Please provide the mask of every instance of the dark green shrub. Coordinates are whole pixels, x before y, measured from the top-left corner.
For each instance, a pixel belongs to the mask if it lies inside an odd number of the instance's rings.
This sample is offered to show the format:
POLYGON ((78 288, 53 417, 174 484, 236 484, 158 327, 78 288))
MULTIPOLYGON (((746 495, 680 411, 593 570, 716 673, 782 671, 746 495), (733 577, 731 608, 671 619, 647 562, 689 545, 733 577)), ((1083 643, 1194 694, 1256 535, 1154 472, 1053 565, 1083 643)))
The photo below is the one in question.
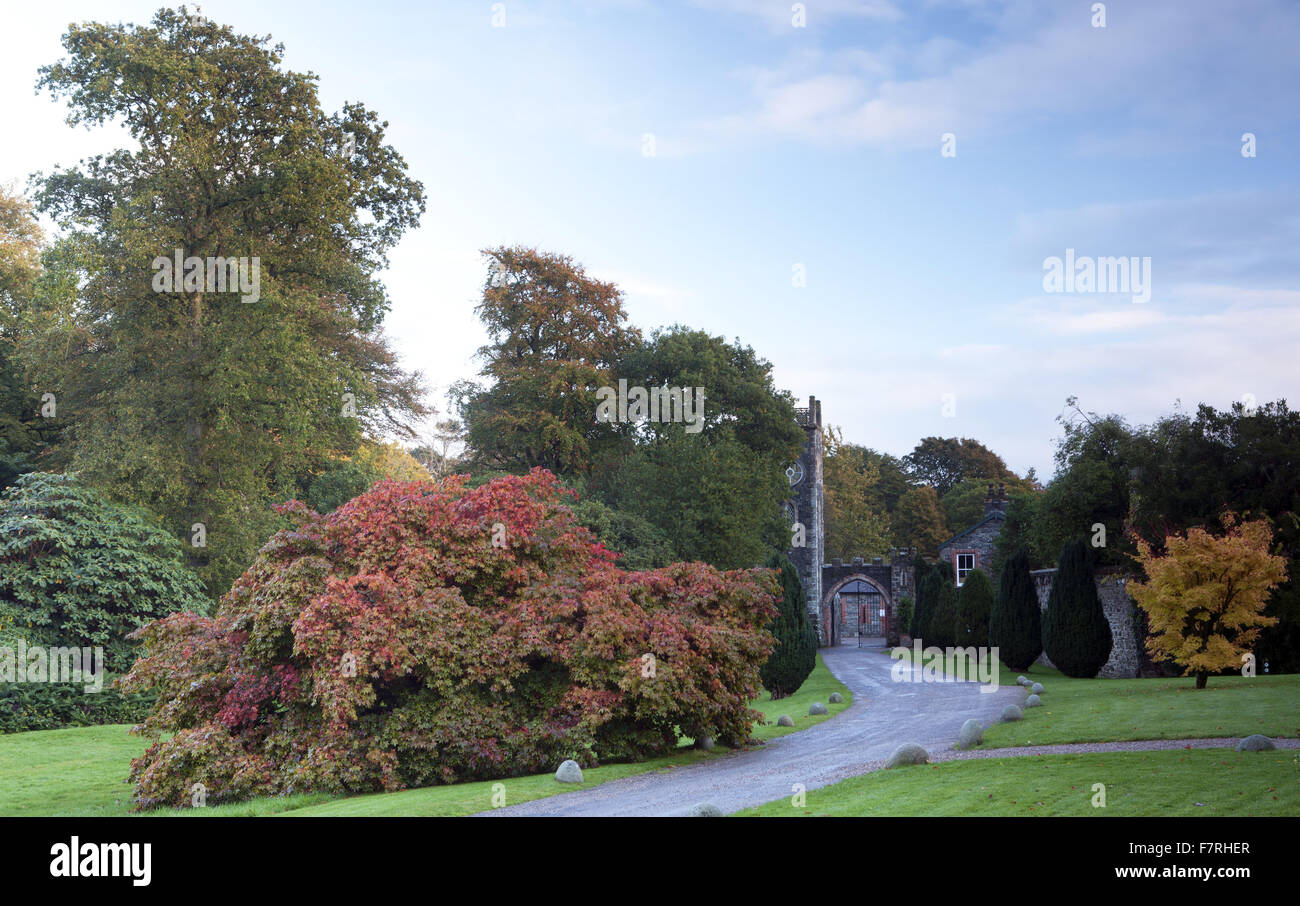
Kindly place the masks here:
POLYGON ((937 593, 937 587, 933 584, 937 577, 932 579, 935 573, 935 568, 918 557, 915 568, 916 598, 910 624, 909 634, 915 639, 924 637, 928 628, 929 615, 934 597, 937 593))
POLYGON ((760 679, 774 700, 796 692, 815 667, 818 639, 807 613, 805 595, 794 564, 786 555, 773 555, 767 562, 767 568, 780 569, 780 585, 783 597, 779 605, 779 615, 767 628, 776 637, 777 645, 760 671, 760 679))
POLYGON ((968 573, 958 593, 957 604, 956 645, 960 647, 972 646, 985 648, 989 643, 989 625, 994 599, 994 593, 991 579, 981 570, 974 570, 968 573))
POLYGON ((957 591, 953 569, 950 563, 940 563, 936 569, 937 579, 934 584, 934 603, 930 613, 928 635, 924 640, 927 646, 946 648, 955 645, 957 630, 957 591))
POLYGON ((0 734, 70 727, 142 722, 148 715, 156 699, 154 695, 123 693, 111 688, 112 675, 105 675, 103 691, 87 694, 81 685, 64 683, 0 683, 0 734))
POLYGON ((350 460, 337 463, 312 479, 308 487, 305 502, 318 513, 327 513, 368 490, 383 475, 367 464, 350 460))
POLYGON ((31 645, 51 646, 102 647, 108 672, 126 672, 134 660, 135 647, 126 634, 158 618, 179 610, 206 612, 209 603, 196 576, 182 562, 181 544, 140 511, 112 503, 99 492, 78 482, 73 475, 36 472, 23 475, 0 498, 0 624, 7 636, 22 637, 31 645))
POLYGON ((613 508, 592 496, 577 500, 571 508, 579 523, 585 527, 610 550, 619 553, 619 566, 626 569, 655 569, 671 563, 674 555, 671 542, 652 524, 640 515, 613 508))
POLYGON ((999 581, 999 586, 990 621, 990 644, 998 648, 1001 661, 1013 670, 1028 670, 1042 652, 1041 611, 1029 566, 1028 556, 1023 549, 1012 554, 1004 564, 999 581))
POLYGON ((1043 644, 1048 657, 1061 672, 1070 677, 1093 678, 1109 658, 1112 645, 1112 634, 1096 589, 1090 550, 1085 540, 1068 541, 1063 547, 1043 619, 1043 644))
POLYGON ((896 607, 896 623, 902 632, 911 635, 911 628, 915 607, 915 602, 912 596, 904 595, 899 598, 896 607))

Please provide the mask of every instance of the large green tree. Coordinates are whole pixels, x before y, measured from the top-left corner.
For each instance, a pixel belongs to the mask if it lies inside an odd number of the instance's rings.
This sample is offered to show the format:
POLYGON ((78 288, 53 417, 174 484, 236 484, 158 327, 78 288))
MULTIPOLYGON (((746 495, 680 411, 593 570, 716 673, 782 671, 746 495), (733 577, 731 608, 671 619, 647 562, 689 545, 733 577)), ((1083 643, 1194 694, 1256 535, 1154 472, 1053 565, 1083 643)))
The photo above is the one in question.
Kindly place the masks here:
POLYGON ((44 238, 28 201, 17 192, 0 185, 0 491, 11 485, 18 476, 37 467, 47 456, 63 425, 59 418, 57 397, 44 399, 32 390, 16 354, 21 318, 31 304, 40 273, 40 259, 44 238))
POLYGON ((1002 458, 975 439, 926 437, 903 460, 914 481, 933 486, 941 498, 963 480, 973 478, 992 481, 1019 480, 1006 465, 1002 458))
POLYGON ((1201 404, 1194 414, 1174 412, 1147 426, 1132 427, 1120 416, 1085 412, 1072 396, 1059 420, 1064 428, 1056 452, 1056 474, 1043 493, 1014 493, 995 557, 995 569, 1015 550, 1026 549, 1033 566, 1050 566, 1066 541, 1086 539, 1096 562, 1141 572, 1134 558, 1136 538, 1159 547, 1167 536, 1201 528, 1215 529, 1224 507, 1250 518, 1267 517, 1276 528, 1275 547, 1288 561, 1288 581, 1272 591, 1264 615, 1278 619, 1262 631, 1255 654, 1275 671, 1300 671, 1300 583, 1295 579, 1300 551, 1300 471, 1293 466, 1300 458, 1300 415, 1290 410, 1284 399, 1253 406, 1237 403, 1225 411, 1201 404), (1102 538, 1098 526, 1105 527, 1105 546, 1091 546, 1102 538))
POLYGON ((1249 407, 1239 402, 1225 411, 1201 404, 1194 415, 1174 414, 1160 419, 1144 433, 1143 442, 1132 458, 1137 478, 1132 503, 1133 531, 1158 549, 1170 534, 1185 533, 1197 527, 1217 531, 1224 507, 1252 519, 1267 517, 1274 527, 1273 551, 1287 558, 1287 580, 1271 592, 1264 614, 1279 621, 1263 629, 1254 653, 1260 663, 1269 662, 1271 672, 1300 672, 1300 536, 1300 413, 1290 410, 1284 399, 1249 407))
POLYGON ((63 291, 38 296, 24 326, 26 356, 41 384, 55 389, 71 423, 73 465, 126 501, 149 504, 174 533, 190 538, 192 525, 203 524, 207 544, 185 548, 211 591, 220 591, 244 568, 275 520, 267 504, 291 493, 300 472, 355 450, 363 430, 402 432, 423 410, 418 379, 401 371, 379 328, 390 302, 376 275, 402 233, 416 224, 424 208, 423 189, 385 138, 385 124, 359 103, 330 114, 320 107, 315 76, 282 68, 282 47, 194 15, 184 9, 159 11, 148 25, 89 23, 71 26, 63 38, 67 58, 42 69, 39 85, 68 100, 70 124, 121 123, 132 145, 41 177, 37 204, 66 230, 63 291), (242 263, 239 293, 217 282, 216 258, 242 263), (166 269, 177 254, 203 262, 198 273, 186 266, 169 285, 166 269))
POLYGON ((805 435, 795 420, 793 398, 773 386, 770 363, 758 356, 751 347, 700 331, 678 326, 655 332, 623 357, 618 370, 632 385, 704 388, 704 419, 698 432, 684 424, 647 422, 626 426, 632 448, 603 464, 593 475, 592 489, 610 505, 645 518, 673 543, 676 560, 701 560, 723 569, 761 564, 771 550, 788 550, 792 537, 791 525, 781 517, 781 506, 792 495, 784 468, 798 453, 805 435))
POLYGON ((999 543, 1002 558, 1015 549, 1026 549, 1037 567, 1051 567, 1063 544, 1076 539, 1103 540, 1099 525, 1104 528, 1104 543, 1093 550, 1097 564, 1132 566, 1133 545, 1126 535, 1132 480, 1145 441, 1142 430, 1131 428, 1120 415, 1103 416, 1082 410, 1073 396, 1067 400, 1067 411, 1057 418, 1063 429, 1055 453, 1056 474, 1040 496, 1018 491, 1009 508, 1009 519, 999 543))
POLYGON ((641 339, 638 330, 628 324, 621 293, 614 284, 589 277, 580 265, 567 256, 521 247, 499 247, 482 251, 489 268, 477 312, 490 339, 479 351, 486 386, 463 381, 452 390, 473 456, 484 467, 520 472, 539 465, 561 475, 584 475, 621 445, 619 426, 597 420, 598 389, 616 385, 618 360, 641 339))
POLYGON ((984 517, 990 484, 995 485, 994 493, 1003 492, 1010 499, 1032 492, 1032 483, 1024 479, 1014 478, 1004 478, 996 482, 968 477, 952 487, 941 499, 946 523, 954 533, 966 529, 984 517))
POLYGON ((702 561, 726 570, 762 563, 770 550, 790 547, 791 528, 780 516, 780 505, 790 490, 779 461, 758 453, 724 434, 705 440, 678 430, 651 443, 638 445, 610 478, 604 489, 605 498, 612 507, 640 517, 654 526, 658 534, 671 540, 674 560, 702 561))

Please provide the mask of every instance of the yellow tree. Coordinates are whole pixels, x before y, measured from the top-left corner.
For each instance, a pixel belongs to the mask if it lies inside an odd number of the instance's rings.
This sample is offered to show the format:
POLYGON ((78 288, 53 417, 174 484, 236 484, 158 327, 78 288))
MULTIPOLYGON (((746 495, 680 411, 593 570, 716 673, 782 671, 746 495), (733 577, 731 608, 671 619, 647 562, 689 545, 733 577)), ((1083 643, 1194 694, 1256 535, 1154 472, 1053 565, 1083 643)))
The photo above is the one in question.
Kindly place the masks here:
POLYGON ((950 535, 944 516, 939 497, 934 487, 927 484, 910 488, 900 496, 892 521, 892 531, 895 544, 902 547, 910 547, 922 554, 932 557, 936 555, 938 547, 950 535))
POLYGON ((825 455, 823 465, 826 548, 826 558, 844 558, 882 556, 889 548, 889 518, 882 505, 878 504, 879 465, 867 456, 868 451, 858 445, 843 443, 841 430, 832 425, 824 434, 825 455))
POLYGON ((1286 578, 1285 558, 1269 553, 1273 533, 1265 520, 1242 522, 1229 512, 1223 516, 1224 533, 1217 537, 1199 527, 1165 539, 1165 554, 1157 555, 1145 541, 1138 539, 1138 556, 1149 581, 1129 584, 1128 592, 1149 617, 1151 631, 1145 646, 1154 658, 1171 660, 1184 668, 1184 675, 1196 675, 1196 689, 1206 688, 1209 673, 1239 667, 1262 627, 1278 622, 1262 613, 1270 591, 1286 578))
POLYGON ((355 458, 357 462, 381 477, 404 481, 430 479, 430 471, 399 444, 395 442, 379 442, 363 439, 355 458))

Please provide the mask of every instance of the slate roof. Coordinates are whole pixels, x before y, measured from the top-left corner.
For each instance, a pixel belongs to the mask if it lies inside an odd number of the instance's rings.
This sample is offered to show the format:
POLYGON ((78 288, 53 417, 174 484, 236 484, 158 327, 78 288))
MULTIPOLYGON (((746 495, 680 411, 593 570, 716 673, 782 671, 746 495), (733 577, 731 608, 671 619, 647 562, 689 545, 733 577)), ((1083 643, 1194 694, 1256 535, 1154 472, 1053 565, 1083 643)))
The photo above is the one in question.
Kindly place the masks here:
POLYGON ((1002 510, 991 510, 981 519, 963 531, 955 535, 943 542, 938 546, 941 549, 950 545, 954 542, 970 534, 993 519, 998 519, 1005 520, 1006 516, 1006 512, 1002 510))

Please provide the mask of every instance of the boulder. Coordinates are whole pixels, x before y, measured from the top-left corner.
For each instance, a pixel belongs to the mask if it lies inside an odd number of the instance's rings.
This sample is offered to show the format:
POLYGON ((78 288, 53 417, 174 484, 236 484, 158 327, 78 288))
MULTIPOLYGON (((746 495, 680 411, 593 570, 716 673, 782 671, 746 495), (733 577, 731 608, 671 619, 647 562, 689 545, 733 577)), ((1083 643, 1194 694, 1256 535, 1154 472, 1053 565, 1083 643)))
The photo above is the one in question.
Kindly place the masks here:
POLYGON ((1028 686, 1030 682, 1027 677, 1023 675, 1019 675, 1016 680, 1016 684, 1022 686, 1028 686))
POLYGON ((572 760, 566 760, 560 765, 555 774, 555 778, 558 782, 565 783, 583 783, 583 775, 580 767, 576 761, 572 760))
POLYGON ((724 816, 723 811, 718 807, 709 803, 702 803, 692 807, 688 816, 695 817, 720 817, 724 816))
POLYGON ((1027 708, 1037 707, 1041 706, 1041 700, 1037 694, 1030 694, 1024 702, 1024 707, 1027 708))
POLYGON ((962 724, 957 743, 957 749, 968 749, 983 743, 983 730, 982 725, 977 719, 969 719, 962 724))
POLYGON ((917 744, 903 744, 896 748, 889 757, 886 767, 891 768, 928 763, 928 753, 923 747, 917 744))
POLYGON ((1253 734, 1241 740, 1236 747, 1237 751, 1270 751, 1276 749, 1276 745, 1271 738, 1260 734, 1253 734))
POLYGON ((1015 705, 1007 705, 1003 710, 1001 716, 1001 721, 1006 722, 1014 722, 1023 719, 1023 713, 1020 707, 1015 705))
POLYGON ((829 702, 835 704, 843 703, 844 700, 842 695, 837 692, 833 692, 829 697, 829 702))
POLYGON ((715 739, 711 736, 705 736, 695 740, 695 747, 707 751, 711 751, 715 746, 715 739))
POLYGON ((811 716, 828 714, 828 710, 825 704, 818 702, 814 702, 809 708, 809 715, 811 716))
POLYGON ((1037 695, 1043 693, 1044 687, 1039 683, 1034 683, 1030 688, 1030 693, 1037 695))
POLYGON ((784 727, 793 727, 794 723, 792 719, 789 715, 783 714, 777 718, 777 726, 784 727))

